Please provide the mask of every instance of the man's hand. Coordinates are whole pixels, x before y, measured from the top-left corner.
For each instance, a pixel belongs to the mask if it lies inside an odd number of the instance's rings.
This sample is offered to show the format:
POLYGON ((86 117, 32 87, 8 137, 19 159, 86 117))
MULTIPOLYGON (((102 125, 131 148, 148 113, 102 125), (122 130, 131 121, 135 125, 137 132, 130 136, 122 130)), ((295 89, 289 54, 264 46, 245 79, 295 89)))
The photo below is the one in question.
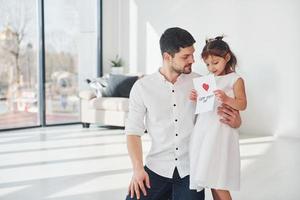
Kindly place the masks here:
POLYGON ((240 115, 238 111, 225 104, 223 104, 219 107, 218 108, 218 115, 222 116, 221 117, 220 121, 223 123, 228 124, 230 127, 235 128, 239 128, 241 124, 241 119, 240 115))
POLYGON ((137 199, 140 199, 140 191, 142 191, 145 197, 147 194, 145 186, 150 189, 150 183, 149 176, 145 170, 143 169, 145 168, 141 168, 139 169, 134 170, 134 173, 128 189, 128 194, 130 194, 131 198, 133 198, 135 193, 136 194, 137 199))

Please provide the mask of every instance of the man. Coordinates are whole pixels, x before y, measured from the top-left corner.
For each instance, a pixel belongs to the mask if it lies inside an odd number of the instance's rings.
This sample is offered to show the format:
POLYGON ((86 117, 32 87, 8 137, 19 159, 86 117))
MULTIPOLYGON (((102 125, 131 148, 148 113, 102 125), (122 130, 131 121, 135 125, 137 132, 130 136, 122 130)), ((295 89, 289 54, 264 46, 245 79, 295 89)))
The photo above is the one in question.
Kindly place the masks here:
MULTIPOLYGON (((176 27, 165 30, 160 39, 160 45, 163 61, 163 65, 158 72, 147 76, 137 81, 134 85, 130 93, 129 114, 125 130, 127 137, 127 145, 133 168, 133 175, 129 186, 127 200, 131 199, 154 200, 204 200, 204 190, 199 192, 189 189, 189 139, 192 132, 195 120, 195 104, 189 100, 189 94, 193 87, 192 78, 200 76, 190 71, 194 60, 193 54, 195 50, 193 45, 195 41, 191 34, 185 30, 176 27), (152 142, 152 146, 146 158, 145 167, 143 163, 141 137, 144 133, 145 128, 150 135, 152 142)), ((219 112, 221 117, 221 121, 235 128, 240 126, 241 122, 240 117, 238 112, 228 107, 220 107, 219 112)))

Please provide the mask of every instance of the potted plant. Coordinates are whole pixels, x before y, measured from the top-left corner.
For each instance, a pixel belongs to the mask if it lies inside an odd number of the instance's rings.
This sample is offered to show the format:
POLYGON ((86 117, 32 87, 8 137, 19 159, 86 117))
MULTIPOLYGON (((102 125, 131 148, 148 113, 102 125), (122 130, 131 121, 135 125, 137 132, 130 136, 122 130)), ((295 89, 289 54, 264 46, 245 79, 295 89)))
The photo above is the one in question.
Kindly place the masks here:
POLYGON ((122 74, 124 72, 123 61, 117 54, 115 58, 115 59, 110 60, 111 68, 111 73, 116 74, 122 74))

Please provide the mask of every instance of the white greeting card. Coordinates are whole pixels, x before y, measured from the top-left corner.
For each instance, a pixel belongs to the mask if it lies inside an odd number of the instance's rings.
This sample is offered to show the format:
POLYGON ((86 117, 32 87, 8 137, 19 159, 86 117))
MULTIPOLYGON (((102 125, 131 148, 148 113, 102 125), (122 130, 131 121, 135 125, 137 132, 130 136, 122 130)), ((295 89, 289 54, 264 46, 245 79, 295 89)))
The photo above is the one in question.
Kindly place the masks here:
POLYGON ((204 76, 193 79, 194 87, 197 92, 197 104, 195 114, 197 114, 212 111, 214 107, 215 97, 213 91, 217 90, 214 75, 206 75, 208 76, 204 76))

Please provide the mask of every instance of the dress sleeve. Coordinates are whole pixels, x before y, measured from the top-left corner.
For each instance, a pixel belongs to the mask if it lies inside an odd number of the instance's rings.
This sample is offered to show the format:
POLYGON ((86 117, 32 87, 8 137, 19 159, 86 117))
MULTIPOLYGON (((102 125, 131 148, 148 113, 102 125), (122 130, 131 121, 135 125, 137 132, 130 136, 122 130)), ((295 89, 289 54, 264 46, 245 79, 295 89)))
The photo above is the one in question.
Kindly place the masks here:
POLYGON ((145 125, 144 120, 146 112, 146 108, 142 97, 142 88, 139 80, 133 86, 130 93, 129 100, 129 110, 128 117, 125 124, 125 134, 128 135, 136 135, 141 136, 144 134, 145 130, 145 125))
POLYGON ((239 74, 235 73, 233 73, 231 80, 231 87, 233 88, 234 85, 236 81, 240 78, 242 78, 239 74))

